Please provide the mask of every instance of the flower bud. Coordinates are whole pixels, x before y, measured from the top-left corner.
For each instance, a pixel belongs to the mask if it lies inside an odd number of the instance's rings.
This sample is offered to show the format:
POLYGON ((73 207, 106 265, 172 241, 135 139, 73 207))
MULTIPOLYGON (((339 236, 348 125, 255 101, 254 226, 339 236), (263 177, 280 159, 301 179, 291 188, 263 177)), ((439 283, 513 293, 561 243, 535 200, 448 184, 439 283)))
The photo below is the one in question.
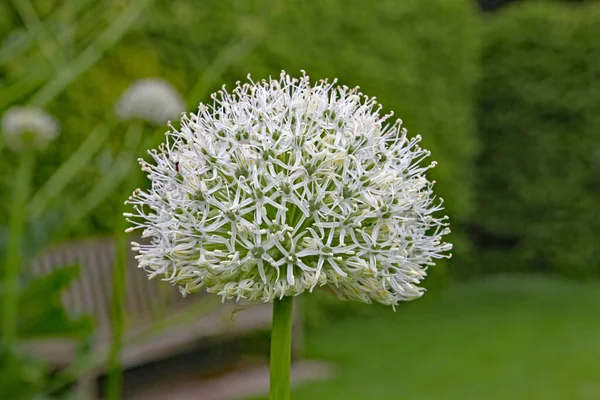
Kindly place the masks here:
POLYGON ((185 109, 185 105, 183 100, 180 95, 172 85, 162 79, 156 78, 146 78, 137 80, 122 94, 116 105, 116 112, 120 119, 127 121, 134 120, 139 120, 157 125, 161 125, 166 124, 169 120, 179 118, 181 114, 185 109))
POLYGON ((7 147, 15 151, 21 151, 30 146, 38 150, 46 147, 48 143, 56 138, 59 134, 59 125, 55 118, 41 109, 35 107, 25 106, 21 107, 17 106, 7 110, 2 117, 1 125, 3 137, 7 147))

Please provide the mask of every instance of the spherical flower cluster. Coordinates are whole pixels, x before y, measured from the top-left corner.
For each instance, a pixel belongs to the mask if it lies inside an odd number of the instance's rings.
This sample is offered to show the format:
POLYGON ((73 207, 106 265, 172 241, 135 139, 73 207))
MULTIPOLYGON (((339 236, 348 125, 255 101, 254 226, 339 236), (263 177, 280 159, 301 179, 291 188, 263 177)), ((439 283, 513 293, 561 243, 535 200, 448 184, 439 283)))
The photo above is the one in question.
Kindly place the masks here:
POLYGON ((9 109, 3 114, 1 125, 5 143, 11 150, 18 151, 24 150, 27 146, 32 146, 37 149, 42 149, 59 135, 60 128, 58 123, 54 117, 39 108, 26 106, 21 107, 17 106, 9 109))
POLYGON ((409 138, 400 121, 385 123, 391 115, 380 115, 381 106, 357 90, 322 81, 312 85, 307 75, 295 79, 282 72, 280 79, 238 84, 230 94, 224 89, 213 96, 213 105, 200 105, 198 113, 183 117, 181 130, 168 132, 165 144, 150 153, 154 162, 140 161, 152 184, 150 191, 136 190, 129 200, 136 212, 125 214, 133 225, 128 231, 140 228, 146 244, 132 243, 141 267, 152 277, 159 277, 179 286, 183 294, 195 292, 203 288, 226 298, 265 302, 326 286, 341 298, 392 305, 419 297, 425 291, 418 285, 436 258, 447 257, 452 245, 443 242, 442 237, 449 232, 447 218, 433 215, 442 207, 424 173, 435 164, 422 164, 429 152, 419 147, 420 137, 409 138))
POLYGON ((116 105, 116 114, 123 120, 139 120, 158 125, 164 124, 170 120, 178 118, 185 109, 185 105, 183 100, 175 88, 167 82, 159 78, 147 78, 137 80, 122 94, 116 105))

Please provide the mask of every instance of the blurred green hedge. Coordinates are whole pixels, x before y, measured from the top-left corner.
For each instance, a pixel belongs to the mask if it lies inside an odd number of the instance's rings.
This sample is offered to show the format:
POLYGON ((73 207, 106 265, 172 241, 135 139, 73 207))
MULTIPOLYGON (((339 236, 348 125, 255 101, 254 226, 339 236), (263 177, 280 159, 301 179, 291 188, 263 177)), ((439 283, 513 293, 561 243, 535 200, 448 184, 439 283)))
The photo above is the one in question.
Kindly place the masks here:
POLYGON ((479 161, 477 212, 474 221, 479 234, 481 253, 480 265, 484 271, 529 270, 546 271, 575 276, 586 276, 600 272, 600 248, 597 241, 600 228, 600 72, 600 6, 592 4, 578 7, 556 4, 523 4, 510 7, 490 22, 483 51, 483 73, 478 96, 478 126, 484 148, 479 161))

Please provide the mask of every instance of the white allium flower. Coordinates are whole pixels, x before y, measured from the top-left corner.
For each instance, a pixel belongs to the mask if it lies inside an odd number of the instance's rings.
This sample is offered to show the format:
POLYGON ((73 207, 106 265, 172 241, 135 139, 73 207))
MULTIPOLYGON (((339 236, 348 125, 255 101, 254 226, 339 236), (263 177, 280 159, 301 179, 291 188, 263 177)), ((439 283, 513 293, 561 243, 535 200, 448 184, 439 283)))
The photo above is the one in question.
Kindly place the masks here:
POLYGON ((442 207, 424 173, 435 164, 421 165, 430 152, 418 147, 419 137, 409 138, 400 121, 386 123, 390 115, 380 116, 381 106, 358 91, 323 81, 311 85, 308 75, 296 80, 282 72, 280 79, 240 84, 230 93, 224 89, 213 96, 213 106, 200 104, 198 113, 183 117, 181 130, 168 132, 165 145, 150 152, 154 163, 140 162, 152 183, 150 191, 136 190, 128 202, 134 206, 135 212, 126 214, 133 226, 129 231, 140 228, 150 244, 132 243, 141 267, 149 273, 150 278, 159 277, 179 286, 184 295, 204 288, 223 297, 265 302, 327 286, 341 298, 392 305, 421 296, 424 290, 418 286, 435 259, 446 257, 452 245, 442 242, 442 236, 449 232, 447 218, 433 216, 442 207))
POLYGON ((16 106, 9 109, 3 114, 1 124, 3 134, 5 142, 9 148, 16 151, 20 151, 29 146, 33 146, 38 149, 42 149, 59 135, 60 128, 56 119, 45 111, 36 107, 24 106, 16 106))
POLYGON ((136 81, 122 94, 116 105, 116 114, 123 120, 139 120, 158 125, 164 124, 170 120, 178 118, 185 109, 185 103, 175 88, 169 83, 159 78, 144 78, 136 81))

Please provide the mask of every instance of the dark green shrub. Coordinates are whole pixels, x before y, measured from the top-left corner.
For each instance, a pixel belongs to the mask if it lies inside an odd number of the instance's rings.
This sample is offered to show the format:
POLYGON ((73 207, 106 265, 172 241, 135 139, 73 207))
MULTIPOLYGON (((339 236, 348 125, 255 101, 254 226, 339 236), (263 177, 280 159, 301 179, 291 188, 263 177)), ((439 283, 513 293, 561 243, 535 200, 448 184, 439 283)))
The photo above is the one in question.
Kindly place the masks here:
POLYGON ((537 270, 557 272, 569 275, 589 275, 600 272, 600 234, 600 113, 600 8, 596 5, 575 7, 543 4, 524 4, 508 9, 491 22, 483 50, 483 70, 478 102, 478 125, 484 149, 479 163, 478 204, 475 222, 482 238, 481 267, 484 271, 513 270, 537 270))

